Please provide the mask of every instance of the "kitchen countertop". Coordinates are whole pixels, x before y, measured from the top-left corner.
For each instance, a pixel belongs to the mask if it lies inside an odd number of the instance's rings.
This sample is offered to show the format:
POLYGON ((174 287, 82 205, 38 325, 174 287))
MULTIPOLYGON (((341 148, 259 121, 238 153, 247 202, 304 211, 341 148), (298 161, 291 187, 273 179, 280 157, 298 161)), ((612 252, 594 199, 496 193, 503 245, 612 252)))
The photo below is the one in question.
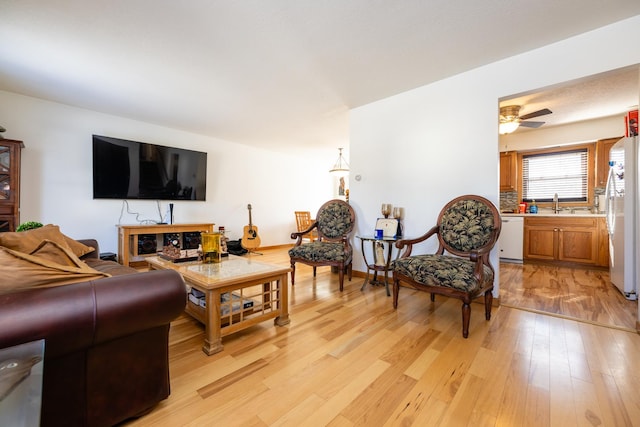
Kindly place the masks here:
POLYGON ((518 213, 501 213, 501 216, 506 217, 567 217, 565 216, 574 217, 604 217, 607 215, 603 213, 596 214, 586 211, 575 211, 575 213, 571 213, 569 209, 556 214, 552 212, 540 212, 536 214, 524 213, 526 214, 518 213))

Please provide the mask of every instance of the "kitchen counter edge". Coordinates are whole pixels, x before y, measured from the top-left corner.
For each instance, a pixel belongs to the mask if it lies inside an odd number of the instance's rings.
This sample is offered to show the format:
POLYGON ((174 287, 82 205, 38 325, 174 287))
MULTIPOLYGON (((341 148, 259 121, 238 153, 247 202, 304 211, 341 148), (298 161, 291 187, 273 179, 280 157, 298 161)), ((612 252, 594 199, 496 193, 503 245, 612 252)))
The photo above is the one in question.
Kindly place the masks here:
POLYGON ((597 214, 584 212, 578 212, 574 213, 564 212, 556 214, 547 212, 534 214, 528 213, 523 214, 521 213, 501 213, 500 215, 503 217, 606 217, 606 213, 601 213, 597 214))

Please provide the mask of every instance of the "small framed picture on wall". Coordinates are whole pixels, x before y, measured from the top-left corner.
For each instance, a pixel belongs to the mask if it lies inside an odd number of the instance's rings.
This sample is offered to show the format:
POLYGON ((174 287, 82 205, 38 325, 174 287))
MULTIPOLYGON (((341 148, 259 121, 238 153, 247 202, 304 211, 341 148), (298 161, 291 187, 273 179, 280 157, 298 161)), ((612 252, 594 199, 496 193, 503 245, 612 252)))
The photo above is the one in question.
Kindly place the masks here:
POLYGON ((348 198, 348 176, 341 176, 339 177, 334 177, 334 197, 338 199, 347 200, 348 198))

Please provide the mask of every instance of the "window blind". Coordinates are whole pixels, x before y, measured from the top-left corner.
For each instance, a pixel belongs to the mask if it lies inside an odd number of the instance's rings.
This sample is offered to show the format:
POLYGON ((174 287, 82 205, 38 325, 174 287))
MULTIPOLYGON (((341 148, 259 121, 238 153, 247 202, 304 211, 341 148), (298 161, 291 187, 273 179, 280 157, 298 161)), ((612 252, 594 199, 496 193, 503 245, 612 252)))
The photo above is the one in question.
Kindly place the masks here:
POLYGON ((560 201, 583 202, 587 201, 588 189, 588 149, 581 149, 559 152, 540 154, 523 155, 522 161, 523 185, 523 200, 528 201, 535 200, 541 202, 552 202, 556 192, 560 201))

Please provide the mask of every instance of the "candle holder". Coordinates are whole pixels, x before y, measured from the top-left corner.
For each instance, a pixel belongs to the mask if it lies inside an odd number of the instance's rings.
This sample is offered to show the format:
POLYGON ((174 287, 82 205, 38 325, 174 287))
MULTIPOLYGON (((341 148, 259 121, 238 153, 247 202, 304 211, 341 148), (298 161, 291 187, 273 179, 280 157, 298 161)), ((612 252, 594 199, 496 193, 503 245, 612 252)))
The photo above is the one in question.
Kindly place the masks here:
POLYGON ((403 236, 403 233, 402 220, 404 216, 404 208, 400 207, 394 207, 393 210, 393 217, 398 220, 396 221, 398 222, 396 236, 398 238, 403 236))
POLYGON ((392 211, 392 205, 390 204, 382 204, 381 208, 381 212, 384 217, 384 218, 388 218, 392 211))

